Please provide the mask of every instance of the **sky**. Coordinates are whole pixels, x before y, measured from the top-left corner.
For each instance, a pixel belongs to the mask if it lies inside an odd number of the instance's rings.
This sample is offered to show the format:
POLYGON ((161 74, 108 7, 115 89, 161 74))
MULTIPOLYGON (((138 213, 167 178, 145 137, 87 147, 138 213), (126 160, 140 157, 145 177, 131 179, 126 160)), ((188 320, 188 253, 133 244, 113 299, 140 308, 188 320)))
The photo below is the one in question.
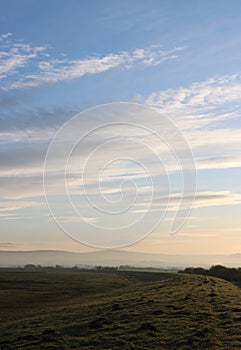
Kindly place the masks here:
POLYGON ((0 250, 25 250, 50 249, 83 252, 94 251, 99 247, 120 247, 127 251, 170 254, 228 254, 241 253, 241 154, 241 30, 241 1, 158 1, 73 1, 2 0, 0 7, 0 250), (177 216, 180 226, 176 233, 171 232, 177 216))

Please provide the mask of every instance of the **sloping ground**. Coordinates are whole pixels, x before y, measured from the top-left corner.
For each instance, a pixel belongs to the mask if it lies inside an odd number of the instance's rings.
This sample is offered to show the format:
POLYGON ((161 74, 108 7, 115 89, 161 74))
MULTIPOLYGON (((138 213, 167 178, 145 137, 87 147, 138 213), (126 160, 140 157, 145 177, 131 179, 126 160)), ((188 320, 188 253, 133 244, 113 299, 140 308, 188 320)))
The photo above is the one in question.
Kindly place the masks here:
POLYGON ((103 286, 102 293, 87 302, 78 302, 63 306, 56 306, 54 310, 47 307, 44 313, 43 310, 17 321, 6 320, 1 330, 1 350, 8 349, 128 349, 190 349, 194 350, 207 349, 241 349, 241 289, 228 282, 210 277, 169 274, 171 278, 153 282, 134 282, 133 276, 126 280, 124 275, 118 277, 128 282, 133 286, 124 285, 118 292, 112 293, 103 286))

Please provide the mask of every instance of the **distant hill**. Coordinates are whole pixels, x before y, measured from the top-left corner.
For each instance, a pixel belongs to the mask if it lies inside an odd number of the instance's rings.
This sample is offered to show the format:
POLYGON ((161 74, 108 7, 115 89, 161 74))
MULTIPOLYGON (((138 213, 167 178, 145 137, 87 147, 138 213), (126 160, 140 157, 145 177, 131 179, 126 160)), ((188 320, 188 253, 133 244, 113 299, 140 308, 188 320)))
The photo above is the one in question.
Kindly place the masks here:
POLYGON ((53 266, 57 264, 65 266, 86 265, 98 265, 109 266, 130 265, 138 267, 144 266, 149 267, 175 267, 179 268, 189 266, 200 266, 207 267, 220 264, 227 266, 240 267, 241 265, 241 254, 223 255, 177 255, 155 254, 151 254, 136 252, 129 252, 118 250, 106 250, 88 253, 79 253, 63 251, 51 250, 21 251, 2 251, 0 253, 0 267, 5 267, 22 266, 30 263, 33 264, 40 264, 44 266, 48 265, 53 266))

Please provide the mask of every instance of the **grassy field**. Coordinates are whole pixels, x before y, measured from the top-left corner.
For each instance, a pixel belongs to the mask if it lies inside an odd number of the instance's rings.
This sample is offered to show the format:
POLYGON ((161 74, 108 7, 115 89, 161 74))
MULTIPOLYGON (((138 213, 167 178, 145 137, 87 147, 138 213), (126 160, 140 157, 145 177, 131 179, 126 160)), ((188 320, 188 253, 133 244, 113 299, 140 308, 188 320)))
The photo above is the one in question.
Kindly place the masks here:
POLYGON ((241 349, 241 290, 232 284, 218 278, 182 274, 133 271, 103 273, 105 272, 33 271, 2 269, 0 273, 0 320, 1 324, 0 339, 0 350, 9 349, 149 349, 168 349, 172 350, 189 349, 195 350, 206 349, 241 349))

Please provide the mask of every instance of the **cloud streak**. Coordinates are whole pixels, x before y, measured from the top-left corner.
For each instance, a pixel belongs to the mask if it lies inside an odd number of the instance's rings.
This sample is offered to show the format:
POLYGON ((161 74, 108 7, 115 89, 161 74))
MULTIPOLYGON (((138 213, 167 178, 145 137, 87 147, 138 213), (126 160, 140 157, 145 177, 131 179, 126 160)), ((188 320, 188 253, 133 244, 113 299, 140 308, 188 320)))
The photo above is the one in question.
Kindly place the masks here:
POLYGON ((51 56, 49 46, 35 46, 13 39, 11 32, 0 36, 0 80, 5 80, 2 89, 7 90, 17 89, 27 87, 35 87, 50 83, 55 83, 80 78, 87 74, 91 75, 98 74, 117 68, 124 69, 130 69, 134 67, 145 67, 158 65, 168 60, 176 59, 179 51, 185 49, 185 47, 175 47, 168 50, 164 50, 159 46, 155 45, 145 48, 138 48, 130 52, 124 51, 117 53, 112 53, 91 57, 75 59, 68 58, 66 55, 60 55, 56 58, 51 56), (15 74, 14 82, 9 78, 15 74))
POLYGON ((194 83, 187 87, 182 87, 175 89, 168 89, 163 91, 151 93, 148 97, 137 96, 138 100, 150 106, 158 108, 164 114, 173 119, 183 131, 192 129, 194 130, 213 125, 217 127, 217 123, 223 122, 227 120, 239 118, 241 91, 241 74, 234 74, 217 77, 213 77, 205 81, 194 83))
MULTIPOLYGON (((230 191, 208 191, 204 192, 197 192, 196 195, 195 202, 193 208, 198 208, 215 206, 221 206, 234 205, 241 204, 241 195, 238 193, 234 193, 230 191)), ((189 199, 189 195, 184 195, 183 197, 179 194, 173 194, 168 198, 166 197, 160 198, 154 202, 156 207, 152 211, 161 211, 163 207, 166 203, 169 198, 169 201, 168 211, 177 211, 179 203, 182 198, 186 201, 190 200, 189 199)), ((141 213, 146 212, 146 208, 140 208, 141 209, 134 210, 133 213, 141 213)), ((143 206, 146 207, 148 204, 148 202, 144 202, 137 204, 141 207, 143 206)))
POLYGON ((213 77, 205 81, 193 83, 189 86, 176 89, 170 89, 158 92, 154 92, 147 97, 136 96, 136 100, 156 108, 165 116, 170 118, 182 132, 194 153, 197 163, 198 169, 201 169, 241 167, 240 157, 241 137, 240 108, 241 109, 241 74, 234 74, 217 77, 213 77))
MULTIPOLYGON (((187 87, 156 92, 147 97, 141 97, 140 101, 158 109, 161 113, 173 120, 184 134, 196 158, 197 169, 215 169, 241 167, 240 149, 241 145, 240 128, 231 125, 238 120, 241 103, 241 76, 235 75, 207 79, 207 81, 194 83, 187 87)), ((77 112, 66 108, 59 108, 52 111, 42 108, 31 111, 23 111, 12 116, 3 115, 0 136, 1 141, 0 164, 0 182, 2 186, 2 198, 19 200, 26 198, 37 197, 43 199, 42 177, 43 163, 48 144, 60 125, 77 112)), ((130 145, 134 156, 139 156, 142 163, 148 160, 148 153, 143 152, 138 143, 146 144, 162 155, 170 173, 179 172, 179 168, 172 158, 168 158, 161 147, 160 142, 155 136, 147 132, 133 130, 129 127, 127 131, 123 129, 123 147, 120 152, 129 152, 130 145), (136 144, 126 142, 135 140, 136 144)), ((68 181, 69 186, 72 194, 79 194, 81 187, 79 176, 79 165, 88 152, 104 142, 116 137, 120 132, 119 127, 116 134, 106 129, 90 138, 82 145, 80 154, 73 155, 68 181)), ((128 69, 134 64, 145 65, 161 63, 157 59, 165 59, 165 54, 157 58, 156 48, 152 48, 148 53, 144 50, 135 50, 131 54, 125 53, 115 56, 110 56, 104 61, 108 64, 128 69), (148 56, 150 60, 145 61, 148 56)), ((119 189, 115 184, 122 179, 138 181, 143 186, 147 176, 141 172, 131 172, 129 165, 122 164, 111 169, 104 181, 103 194, 119 194, 119 189)), ((217 193, 218 197, 213 197, 211 193, 206 194, 206 198, 198 196, 196 207, 236 204, 240 205, 240 198, 231 193, 217 193)), ((40 68, 48 73, 49 79, 73 79, 73 73, 65 75, 70 66, 73 68, 73 62, 67 64, 63 77, 59 76, 63 62, 56 62, 52 65, 41 62, 40 68), (52 68, 56 72, 52 75, 52 68)), ((58 158, 61 154, 61 145, 53 163, 52 178, 54 196, 59 196, 58 187, 59 177, 58 158)), ((99 179, 92 176, 87 179, 86 188, 89 195, 95 195, 96 185, 99 179)), ((153 176, 162 176, 161 169, 153 163, 153 176)), ((177 197, 171 199, 171 210, 176 210, 177 197)), ((104 155, 113 154, 113 147, 108 147, 104 155)), ((157 121, 150 119, 150 127, 157 121)), ((65 221, 73 219, 63 215, 65 221)), ((87 59, 89 65, 92 58, 87 59)), ((36 75, 36 82, 40 79, 36 75)), ((134 121, 131 115, 130 122, 134 121)), ((85 123, 91 122, 88 118, 85 123)), ((167 57, 173 53, 168 52, 167 57)), ((127 187, 126 192, 131 191, 127 187)), ((145 198, 142 190, 142 198, 145 198)), ((10 211, 15 209, 4 209, 10 211)), ((97 62, 95 57, 93 62, 97 62)))
POLYGON ((31 63, 35 60, 41 57, 48 57, 46 52, 47 46, 32 46, 23 42, 19 40, 11 40, 12 33, 8 33, 4 35, 0 36, 0 80, 6 79, 10 76, 15 75, 21 71, 25 67, 31 63))
POLYGON ((0 242, 0 248, 14 248, 22 244, 19 243, 5 242, 0 242))
POLYGON ((0 202, 0 212, 4 212, 13 211, 25 208, 34 207, 39 207, 40 205, 40 203, 35 201, 2 201, 4 202, 0 202))

